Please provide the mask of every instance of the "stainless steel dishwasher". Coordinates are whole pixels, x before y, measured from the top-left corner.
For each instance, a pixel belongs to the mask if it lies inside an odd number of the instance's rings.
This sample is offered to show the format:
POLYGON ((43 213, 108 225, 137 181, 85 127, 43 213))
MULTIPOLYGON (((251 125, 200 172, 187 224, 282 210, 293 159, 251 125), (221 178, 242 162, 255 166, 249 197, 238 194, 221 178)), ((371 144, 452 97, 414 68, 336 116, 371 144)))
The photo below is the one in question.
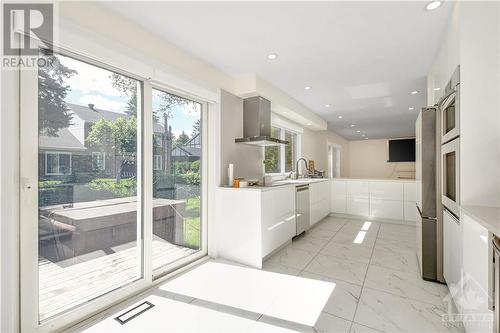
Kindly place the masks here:
POLYGON ((310 224, 310 212, 309 189, 309 185, 309 184, 296 186, 296 236, 302 233, 308 229, 310 224))

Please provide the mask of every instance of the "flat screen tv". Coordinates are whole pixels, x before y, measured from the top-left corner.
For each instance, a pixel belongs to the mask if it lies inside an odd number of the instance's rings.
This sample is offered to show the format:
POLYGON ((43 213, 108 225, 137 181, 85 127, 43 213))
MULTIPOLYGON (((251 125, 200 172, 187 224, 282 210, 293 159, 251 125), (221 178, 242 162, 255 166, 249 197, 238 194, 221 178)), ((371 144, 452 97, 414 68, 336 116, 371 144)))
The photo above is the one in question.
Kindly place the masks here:
POLYGON ((408 139, 394 139, 388 141, 388 162, 415 162, 415 138, 408 139))

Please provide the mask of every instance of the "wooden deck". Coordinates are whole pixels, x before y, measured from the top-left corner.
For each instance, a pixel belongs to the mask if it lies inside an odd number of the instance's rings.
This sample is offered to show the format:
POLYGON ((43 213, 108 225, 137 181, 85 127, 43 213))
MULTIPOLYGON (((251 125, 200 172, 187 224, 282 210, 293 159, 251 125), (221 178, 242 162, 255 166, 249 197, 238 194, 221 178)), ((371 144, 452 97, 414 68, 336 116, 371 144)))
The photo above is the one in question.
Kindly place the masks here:
MULTIPOLYGON (((134 242, 124 245, 108 254, 103 251, 98 251, 72 260, 74 262, 54 263, 42 257, 39 258, 39 298, 40 320, 46 319, 54 315, 95 298, 140 278, 140 256, 134 242)), ((157 268, 194 253, 196 250, 171 244, 159 238, 155 237, 152 244, 153 258, 153 268, 157 268)))

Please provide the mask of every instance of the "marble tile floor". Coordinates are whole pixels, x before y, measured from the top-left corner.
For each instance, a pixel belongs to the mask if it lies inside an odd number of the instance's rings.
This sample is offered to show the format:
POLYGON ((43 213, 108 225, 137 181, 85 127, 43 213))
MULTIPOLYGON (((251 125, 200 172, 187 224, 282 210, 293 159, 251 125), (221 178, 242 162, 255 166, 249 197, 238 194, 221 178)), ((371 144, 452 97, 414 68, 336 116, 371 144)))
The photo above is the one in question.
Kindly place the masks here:
MULTIPOLYGON (((71 331, 98 332, 136 332, 140 331, 177 332, 267 332, 354 333, 407 332, 422 333, 445 332, 465 332, 458 323, 449 324, 441 319, 447 311, 446 297, 449 291, 445 285, 421 280, 419 276, 415 248, 415 226, 374 222, 345 218, 327 217, 312 228, 266 260, 261 271, 222 260, 210 260, 164 283, 140 300, 148 300, 157 306, 125 325, 118 324, 110 313, 98 322, 71 331)), ((121 311, 134 305, 127 304, 121 311)))
MULTIPOLYGON (((372 222, 354 219, 331 217, 326 218, 304 234, 294 239, 292 243, 265 261, 263 270, 336 283, 336 287, 322 311, 322 315, 313 329, 317 332, 413 332, 417 333, 446 332, 465 332, 459 323, 442 322, 442 315, 448 312, 447 302, 448 288, 442 284, 425 281, 420 278, 415 246, 416 231, 414 225, 372 222), (359 236, 360 232, 364 235, 363 239, 359 236), (333 316, 337 321, 331 320, 333 316)), ((295 330, 304 331, 299 326, 295 330)))

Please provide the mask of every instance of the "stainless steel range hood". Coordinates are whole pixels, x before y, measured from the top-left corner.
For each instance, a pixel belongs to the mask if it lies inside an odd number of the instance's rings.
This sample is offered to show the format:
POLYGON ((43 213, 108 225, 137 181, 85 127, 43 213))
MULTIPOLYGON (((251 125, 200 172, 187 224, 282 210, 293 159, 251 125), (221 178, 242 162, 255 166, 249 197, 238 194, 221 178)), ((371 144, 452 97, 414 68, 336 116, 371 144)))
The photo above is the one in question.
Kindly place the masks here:
POLYGON ((268 100, 259 96, 244 99, 243 104, 243 138, 235 138, 235 142, 245 144, 257 146, 274 146, 286 144, 289 142, 287 141, 271 137, 271 102, 268 100))

